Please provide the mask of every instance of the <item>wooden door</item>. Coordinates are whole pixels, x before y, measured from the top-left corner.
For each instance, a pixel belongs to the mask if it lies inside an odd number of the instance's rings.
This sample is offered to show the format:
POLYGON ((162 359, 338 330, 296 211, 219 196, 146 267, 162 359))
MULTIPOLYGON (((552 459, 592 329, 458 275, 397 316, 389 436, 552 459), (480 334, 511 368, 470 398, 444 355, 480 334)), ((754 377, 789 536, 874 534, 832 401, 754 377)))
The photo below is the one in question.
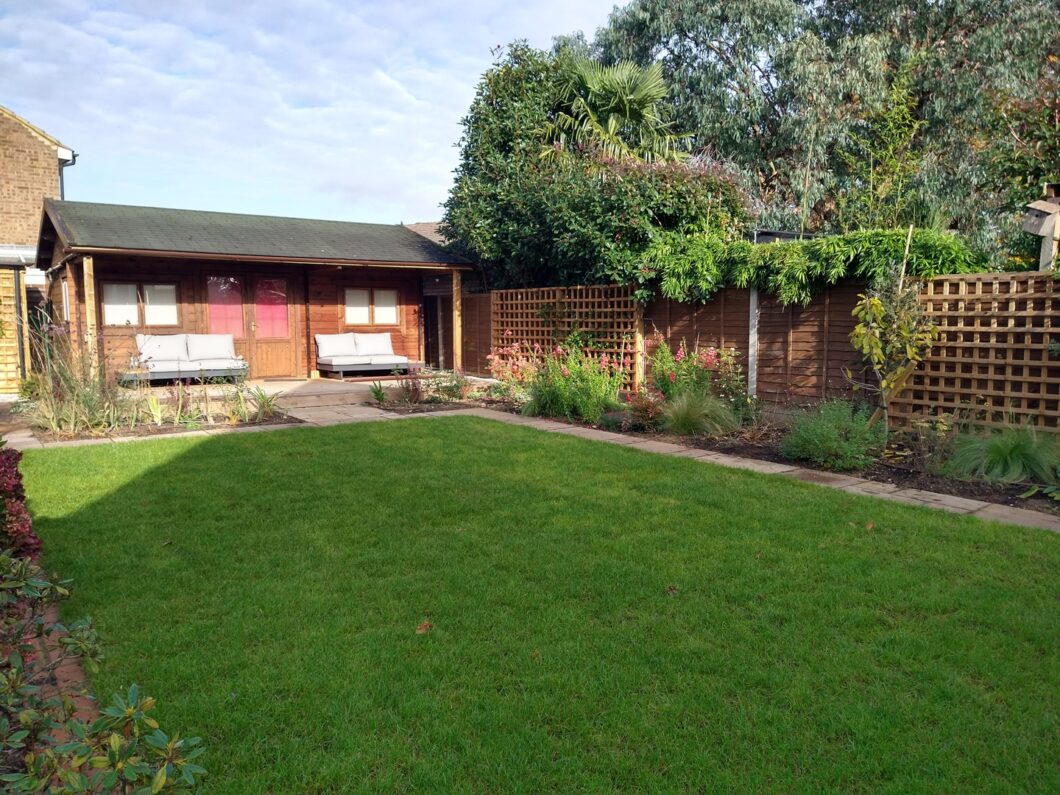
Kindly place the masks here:
POLYGON ((285 276, 257 274, 250 277, 246 315, 248 324, 247 351, 251 378, 283 377, 297 375, 296 340, 293 331, 294 317, 291 279, 285 276))

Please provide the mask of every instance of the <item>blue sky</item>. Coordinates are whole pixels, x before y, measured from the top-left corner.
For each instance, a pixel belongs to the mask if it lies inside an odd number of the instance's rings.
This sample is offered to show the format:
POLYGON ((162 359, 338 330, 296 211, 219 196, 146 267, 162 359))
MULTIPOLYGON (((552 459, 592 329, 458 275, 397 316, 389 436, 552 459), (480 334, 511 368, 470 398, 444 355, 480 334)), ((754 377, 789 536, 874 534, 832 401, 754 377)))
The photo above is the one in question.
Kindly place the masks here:
POLYGON ((616 0, 524 0, 520 2, 339 2, 335 0, 173 1, 0 0, 0 101, 80 153, 76 166, 67 170, 67 199, 383 222, 436 220, 452 179, 460 121, 469 106, 479 75, 492 61, 490 49, 520 37, 547 48, 553 36, 584 29, 588 35, 605 22, 616 0))

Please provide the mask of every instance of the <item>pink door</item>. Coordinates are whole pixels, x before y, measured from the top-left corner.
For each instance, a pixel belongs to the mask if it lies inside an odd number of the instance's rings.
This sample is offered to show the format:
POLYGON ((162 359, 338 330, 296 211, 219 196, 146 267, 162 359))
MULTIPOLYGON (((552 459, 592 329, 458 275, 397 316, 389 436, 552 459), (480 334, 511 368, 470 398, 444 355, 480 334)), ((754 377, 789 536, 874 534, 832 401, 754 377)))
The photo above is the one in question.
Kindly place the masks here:
POLYGON ((207 277, 208 325, 210 333, 230 333, 235 337, 237 350, 244 355, 249 364, 249 377, 254 378, 297 376, 296 340, 293 331, 293 311, 288 280, 284 277, 260 275, 246 276, 226 276, 211 276, 207 277))

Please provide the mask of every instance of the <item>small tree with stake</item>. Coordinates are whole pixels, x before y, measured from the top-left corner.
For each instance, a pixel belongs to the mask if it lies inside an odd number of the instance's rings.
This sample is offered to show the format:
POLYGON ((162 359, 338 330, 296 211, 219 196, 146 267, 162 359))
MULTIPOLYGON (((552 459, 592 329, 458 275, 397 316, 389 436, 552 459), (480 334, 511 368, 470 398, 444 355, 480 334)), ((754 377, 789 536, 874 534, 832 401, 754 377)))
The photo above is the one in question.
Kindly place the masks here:
POLYGON ((878 392, 880 404, 870 419, 870 426, 886 418, 888 404, 901 393, 918 364, 923 361, 939 334, 939 329, 925 313, 918 300, 921 283, 906 276, 906 265, 913 229, 910 225, 903 259, 877 280, 869 292, 861 296, 852 313, 858 322, 850 336, 851 342, 864 358, 867 366, 875 375, 875 385, 861 384, 863 388, 873 389, 878 392))

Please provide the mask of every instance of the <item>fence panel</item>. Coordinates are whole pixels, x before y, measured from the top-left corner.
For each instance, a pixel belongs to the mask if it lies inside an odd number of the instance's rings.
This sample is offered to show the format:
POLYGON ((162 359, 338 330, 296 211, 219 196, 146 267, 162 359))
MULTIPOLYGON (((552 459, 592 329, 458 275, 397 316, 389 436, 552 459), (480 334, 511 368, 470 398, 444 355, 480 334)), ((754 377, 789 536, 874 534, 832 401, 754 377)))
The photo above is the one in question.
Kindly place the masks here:
POLYGON ((889 405, 889 416, 894 427, 906 427, 917 419, 956 412, 977 425, 999 427, 1012 421, 1030 423, 1049 431, 1060 432, 1060 362, 1050 357, 1049 346, 1060 303, 1060 295, 1054 274, 1033 272, 943 276, 928 281, 920 300, 942 330, 940 338, 912 378, 908 387, 889 405))
POLYGON ((488 376, 489 372, 487 357, 490 352, 492 327, 491 312, 491 295, 486 294, 466 294, 462 296, 462 355, 464 372, 471 375, 488 376))
POLYGON ((691 304, 659 299, 648 305, 644 313, 645 335, 647 355, 651 356, 661 336, 674 349, 684 340, 689 346, 729 348, 735 348, 740 355, 741 364, 746 367, 748 354, 750 296, 749 289, 727 288, 720 291, 706 304, 691 304))
POLYGON ((593 343, 585 349, 590 354, 626 361, 627 380, 633 384, 636 365, 635 347, 640 325, 640 318, 631 287, 610 285, 501 290, 491 293, 492 325, 492 345, 496 350, 516 342, 548 349, 563 341, 574 331, 586 332, 593 343))

